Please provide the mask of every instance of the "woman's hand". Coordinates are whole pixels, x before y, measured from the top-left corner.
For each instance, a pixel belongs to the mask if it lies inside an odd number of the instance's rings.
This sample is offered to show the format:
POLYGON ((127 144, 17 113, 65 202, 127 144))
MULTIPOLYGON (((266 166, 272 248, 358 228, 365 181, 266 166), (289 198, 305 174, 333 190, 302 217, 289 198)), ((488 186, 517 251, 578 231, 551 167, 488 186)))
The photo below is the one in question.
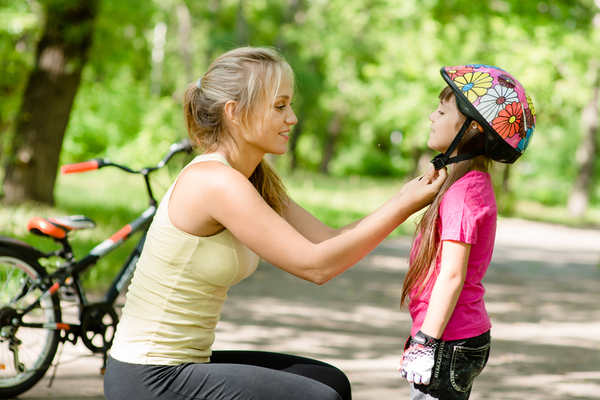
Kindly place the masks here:
POLYGON ((411 214, 418 211, 432 202, 444 183, 448 176, 446 167, 436 171, 431 163, 425 174, 405 184, 399 192, 403 205, 411 214))

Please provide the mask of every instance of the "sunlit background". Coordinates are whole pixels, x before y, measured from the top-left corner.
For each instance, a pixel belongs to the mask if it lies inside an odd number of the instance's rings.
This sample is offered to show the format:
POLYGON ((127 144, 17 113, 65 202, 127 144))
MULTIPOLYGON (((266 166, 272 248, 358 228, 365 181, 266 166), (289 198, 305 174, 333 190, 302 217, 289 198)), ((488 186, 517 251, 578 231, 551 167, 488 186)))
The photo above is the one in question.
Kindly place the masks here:
MULTIPOLYGON (((331 226, 341 226, 370 212, 393 194, 403 182, 423 171, 434 154, 426 146, 430 123, 427 117, 437 107, 438 95, 445 84, 439 73, 441 66, 472 63, 496 65, 510 72, 523 84, 534 103, 537 116, 536 132, 526 153, 513 165, 496 164, 492 170, 500 212, 495 254, 486 281, 486 301, 494 326, 494 346, 490 362, 476 383, 472 399, 597 399, 600 388, 598 328, 600 292, 598 234, 600 223, 598 139, 600 88, 600 0, 36 0, 0 0, 0 177, 3 181, 0 234, 22 239, 45 250, 57 248, 52 241, 29 234, 24 226, 32 215, 84 214, 96 220, 98 228, 77 233, 72 242, 78 258, 133 219, 147 207, 143 181, 113 169, 55 177, 59 165, 103 156, 136 169, 156 164, 172 143, 186 136, 181 105, 183 89, 202 75, 212 60, 229 49, 244 45, 276 47, 296 71, 297 90, 292 104, 298 118, 287 155, 273 158, 295 200, 331 226), (45 194, 34 189, 47 185, 45 194)), ((291 352, 330 361, 349 374, 356 400, 408 398, 408 388, 395 371, 401 348, 410 329, 410 316, 397 308, 414 226, 410 220, 360 263, 327 285, 315 287, 262 263, 255 275, 231 289, 214 348, 242 348, 291 352)), ((107 286, 131 247, 122 246, 85 275, 86 288, 93 295, 107 286)), ((76 362, 58 369, 56 390, 41 383, 22 398, 39 399, 82 386, 82 370, 76 362)), ((159 175, 157 197, 164 193, 186 160, 177 160, 159 175)), ((102 376, 90 373, 96 398, 103 399, 102 376)), ((76 347, 66 348, 77 358, 89 354, 76 347)))
MULTIPOLYGON (((239 45, 272 46, 280 49, 297 73, 298 89, 293 106, 299 118, 288 154, 275 160, 281 171, 318 171, 334 176, 363 175, 402 178, 416 175, 434 154, 425 146, 429 130, 428 114, 436 107, 437 95, 444 85, 439 73, 441 66, 474 63, 497 65, 510 72, 523 84, 533 100, 538 118, 533 142, 523 157, 513 166, 498 165, 494 170, 502 211, 539 219, 561 213, 547 208, 569 209, 569 218, 585 223, 600 220, 594 212, 600 198, 595 176, 598 168, 596 139, 600 74, 600 10, 593 0, 552 0, 543 2, 515 0, 453 1, 423 0, 218 0, 200 1, 168 0, 99 0, 93 27, 93 39, 64 139, 60 161, 65 164, 103 155, 140 164, 159 158, 171 142, 186 135, 181 116, 181 94, 187 84, 198 79, 216 56, 239 45)), ((1 88, 0 105, 0 131, 4 165, 12 154, 19 111, 29 74, 35 67, 36 45, 43 32, 48 7, 55 7, 52 17, 59 18, 60 8, 77 0, 5 0, 0 3, 1 88)))

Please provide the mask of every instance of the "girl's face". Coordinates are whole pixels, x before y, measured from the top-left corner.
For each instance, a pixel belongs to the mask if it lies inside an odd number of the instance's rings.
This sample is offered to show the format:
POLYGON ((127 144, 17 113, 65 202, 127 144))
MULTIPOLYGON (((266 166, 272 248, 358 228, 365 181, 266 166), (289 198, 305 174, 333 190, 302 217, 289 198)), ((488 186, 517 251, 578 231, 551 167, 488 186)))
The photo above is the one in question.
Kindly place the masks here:
POLYGON ((280 86, 273 104, 265 102, 257 108, 255 115, 259 116, 259 120, 254 131, 255 141, 255 145, 261 148, 265 153, 269 153, 281 155, 287 151, 287 143, 290 139, 289 134, 292 125, 296 124, 298 120, 292 108, 292 89, 289 82, 284 82, 280 86), (263 116, 260 122, 260 116, 263 116))
MULTIPOLYGON (((457 108, 455 97, 453 95, 448 101, 440 100, 438 108, 428 116, 431 122, 432 122, 430 136, 427 144, 430 149, 438 151, 442 153, 446 152, 466 118, 457 108)), ((452 154, 455 155, 456 151, 452 154)))

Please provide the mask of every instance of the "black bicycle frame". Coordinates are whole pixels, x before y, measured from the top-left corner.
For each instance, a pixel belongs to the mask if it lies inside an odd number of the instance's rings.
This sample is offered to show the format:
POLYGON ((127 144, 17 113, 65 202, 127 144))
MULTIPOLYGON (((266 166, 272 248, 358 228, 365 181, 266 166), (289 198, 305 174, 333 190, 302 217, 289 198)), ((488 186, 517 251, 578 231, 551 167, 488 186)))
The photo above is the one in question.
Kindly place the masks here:
MULTIPOLYGON (((101 258, 108 254, 128 240, 132 235, 143 230, 144 234, 124 264, 101 302, 112 306, 125 285, 131 278, 145 242, 146 232, 157 210, 156 206, 150 206, 142 215, 121 229, 113 235, 92 249, 82 260, 53 273, 48 277, 58 279, 53 285, 44 292, 40 298, 23 310, 21 316, 37 307, 46 298, 52 295, 62 286, 72 283, 77 296, 80 301, 79 307, 81 313, 87 304, 87 299, 78 276, 94 265, 101 258)), ((41 324, 20 322, 20 326, 35 328, 49 328, 72 331, 78 330, 78 325, 58 323, 51 327, 41 324)))
MULTIPOLYGON (((43 293, 38 299, 20 312, 17 317, 21 317, 39 306, 43 300, 53 295, 63 286, 72 286, 76 296, 80 315, 84 313, 87 303, 87 299, 79 276, 91 267, 96 264, 98 260, 108 254, 128 240, 134 233, 143 232, 142 236, 128 257, 105 294, 101 302, 112 307, 121 292, 132 276, 146 240, 147 231, 157 211, 157 202, 154 198, 149 181, 149 173, 163 167, 174 154, 183 151, 190 152, 193 148, 191 143, 187 138, 170 146, 169 151, 159 163, 154 167, 145 168, 136 172, 124 166, 112 163, 106 159, 96 159, 92 169, 87 165, 80 169, 73 170, 69 172, 80 172, 105 166, 111 165, 130 173, 139 173, 143 175, 150 201, 150 205, 138 218, 126 225, 110 237, 93 248, 85 257, 76 262, 72 255, 70 246, 66 240, 62 241, 63 247, 63 257, 66 249, 72 258, 67 257, 67 261, 45 279, 32 283, 42 289, 43 293)), ((0 236, 0 247, 4 247, 22 254, 26 252, 33 259, 47 258, 59 254, 55 252, 46 254, 24 242, 6 237, 0 236)), ((58 322, 49 324, 26 323, 21 320, 17 325, 30 327, 63 330, 74 332, 79 332, 81 325, 58 322)))
POLYGON ((131 278, 144 245, 147 233, 147 229, 156 213, 156 206, 150 206, 143 214, 130 224, 131 228, 131 232, 127 234, 117 246, 118 246, 126 240, 133 234, 141 230, 145 230, 141 238, 129 256, 121 269, 113 281, 102 300, 102 302, 113 305, 121 291, 131 278))

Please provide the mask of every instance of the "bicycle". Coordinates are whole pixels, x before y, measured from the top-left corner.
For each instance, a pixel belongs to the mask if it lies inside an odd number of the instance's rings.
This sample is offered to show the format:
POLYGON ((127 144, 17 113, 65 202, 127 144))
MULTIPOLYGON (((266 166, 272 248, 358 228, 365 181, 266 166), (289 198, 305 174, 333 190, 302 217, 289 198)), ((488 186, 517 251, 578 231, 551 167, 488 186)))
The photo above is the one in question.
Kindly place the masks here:
POLYGON ((91 352, 103 354, 102 374, 106 365, 108 351, 111 347, 118 319, 114 303, 131 278, 145 241, 147 231, 159 205, 154 197, 149 176, 153 172, 164 167, 175 154, 183 152, 191 153, 193 149, 190 141, 186 139, 171 145, 168 152, 157 165, 136 171, 105 159, 96 159, 60 167, 63 174, 88 171, 113 166, 129 173, 144 175, 150 205, 141 215, 95 247, 79 260, 75 258, 69 239, 69 233, 77 230, 95 228, 95 222, 84 216, 71 216, 51 218, 32 217, 26 225, 31 233, 52 239, 61 246, 58 250, 46 253, 21 240, 0 236, 0 398, 12 398, 30 389, 41 380, 51 366, 60 342, 64 345, 67 341, 75 345, 79 338, 91 352), (141 232, 141 237, 127 258, 100 302, 90 303, 82 287, 81 275, 135 234, 141 232), (64 323, 61 301, 67 297, 75 298, 79 323, 64 323), (38 260, 58 257, 61 262, 51 273, 38 260))

